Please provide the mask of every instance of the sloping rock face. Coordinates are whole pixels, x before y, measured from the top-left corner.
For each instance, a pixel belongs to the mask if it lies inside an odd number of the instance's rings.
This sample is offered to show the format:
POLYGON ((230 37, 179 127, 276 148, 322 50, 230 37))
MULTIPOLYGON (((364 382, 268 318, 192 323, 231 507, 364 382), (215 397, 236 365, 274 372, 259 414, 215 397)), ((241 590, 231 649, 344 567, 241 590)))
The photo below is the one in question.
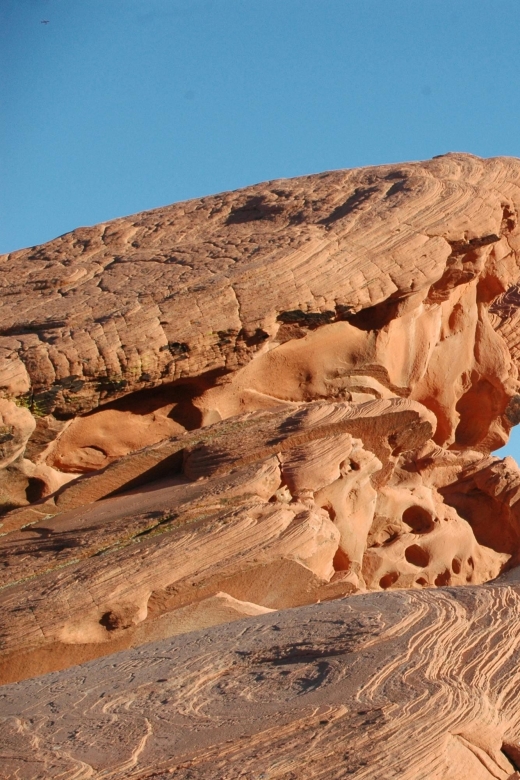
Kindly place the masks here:
POLYGON ((3 719, 1 755, 6 778, 109 778, 128 780, 237 780, 245 778, 320 780, 351 778, 369 780, 517 780, 520 776, 520 713, 518 707, 518 667, 520 660, 519 602, 518 583, 503 585, 370 594, 264 615, 128 650, 78 667, 0 688, 3 719))
POLYGON ((271 182, 74 231, 47 244, 3 257, 0 320, 0 552, 0 683, 17 683, 15 700, 6 687, 6 764, 14 777, 216 777, 246 776, 299 777, 510 778, 520 764, 514 708, 516 568, 520 563, 520 471, 512 459, 491 456, 520 419, 520 340, 517 334, 520 306, 520 160, 451 154, 430 161, 338 172, 271 182), (183 707, 208 720, 202 736, 183 736, 175 748, 165 742, 164 723, 187 734, 191 727, 175 718, 183 707), (105 716, 119 733, 94 758, 95 731, 105 716), (63 671, 84 661, 86 691, 67 713, 78 672, 63 671), (163 726, 150 713, 149 695, 166 695, 163 726), (132 668, 147 660, 136 689, 116 669, 132 668), (156 653, 194 660, 167 663, 154 685, 156 653), (47 698, 65 713, 63 724, 43 718, 47 698), (233 741, 242 718, 252 724, 260 710, 245 743, 233 741), (235 682, 204 683, 222 677, 217 657, 237 675, 235 682), (411 748, 414 717, 421 723, 414 761, 403 758, 411 748), (223 711, 237 707, 237 696, 249 701, 234 720, 223 711), (160 686, 176 674, 178 695, 160 686), (90 702, 101 683, 106 702, 90 702), (120 714, 121 685, 130 720, 120 714), (385 762, 373 752, 385 740, 385 762), (98 705, 101 721, 85 714, 98 705), (504 584, 483 587, 501 574, 504 584), (28 760, 34 744, 41 754, 28 760))

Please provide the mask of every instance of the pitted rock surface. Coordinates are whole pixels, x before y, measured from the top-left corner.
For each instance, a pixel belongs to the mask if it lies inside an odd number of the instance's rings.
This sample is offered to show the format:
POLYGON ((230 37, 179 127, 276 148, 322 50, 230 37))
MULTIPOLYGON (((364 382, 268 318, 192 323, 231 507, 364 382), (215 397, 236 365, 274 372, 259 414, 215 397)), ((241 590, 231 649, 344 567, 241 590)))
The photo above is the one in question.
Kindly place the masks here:
POLYGON ((513 459, 492 456, 520 419, 520 225, 520 160, 451 154, 432 160, 277 180, 84 228, 42 245, 1 257, 0 305, 0 685, 5 770, 20 780, 42 778, 309 778, 328 777, 482 780, 520 778, 520 734, 515 713, 517 580, 520 561, 520 470, 513 459))

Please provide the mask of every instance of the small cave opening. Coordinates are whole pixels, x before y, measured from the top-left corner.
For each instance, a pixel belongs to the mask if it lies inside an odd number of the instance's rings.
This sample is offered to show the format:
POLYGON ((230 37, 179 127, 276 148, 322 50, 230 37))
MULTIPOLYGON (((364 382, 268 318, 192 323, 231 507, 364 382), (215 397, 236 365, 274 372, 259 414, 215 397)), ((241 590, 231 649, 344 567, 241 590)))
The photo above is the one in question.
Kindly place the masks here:
POLYGON ((99 620, 99 624, 103 626, 107 631, 111 631, 130 628, 134 623, 133 619, 137 611, 133 606, 128 606, 115 610, 109 610, 103 614, 99 620))
POLYGON ((451 572, 449 569, 445 569, 444 571, 437 575, 435 579, 434 584, 439 587, 446 586, 450 584, 451 578, 451 572))
POLYGON ((456 410, 459 414, 460 420, 456 428, 454 449, 457 445, 464 447, 476 447, 487 437, 491 424, 502 412, 497 396, 496 388, 486 379, 480 379, 472 384, 468 392, 464 394, 456 404, 456 410))
POLYGON ((31 504, 44 498, 47 492, 47 485, 43 480, 35 477, 29 477, 25 493, 27 501, 31 504))
POLYGON ((98 623, 103 626, 108 631, 112 631, 120 628, 120 621, 117 615, 113 611, 108 611, 102 615, 98 623))
POLYGON ((408 507, 403 513, 402 520, 411 530, 414 534, 425 534, 431 532, 435 526, 434 521, 429 512, 422 507, 417 505, 408 507))
POLYGON ((349 324, 363 331, 369 331, 380 330, 397 317, 398 309, 402 301, 398 299, 390 298, 376 305, 362 309, 355 314, 345 317, 349 324))
POLYGON ((428 552, 416 544, 406 547, 405 553, 405 557, 408 562, 416 566, 421 568, 425 568, 429 564, 430 558, 428 552))
POLYGON ((152 388, 138 390, 99 406, 86 414, 78 415, 54 440, 47 451, 46 464, 66 473, 91 473, 105 467, 115 460, 145 447, 182 435, 187 431, 196 430, 204 426, 203 414, 195 402, 200 395, 217 384, 220 378, 228 372, 224 370, 214 370, 205 374, 152 388))
POLYGON ((347 571, 351 568, 351 563, 346 553, 339 547, 338 548, 333 559, 333 567, 336 572, 343 571, 347 571))
POLYGON ((502 743, 501 751, 512 765, 514 769, 518 772, 520 772, 520 739, 508 739, 502 743))
POLYGON ((208 390, 216 386, 221 378, 230 373, 229 370, 220 368, 211 370, 200 375, 180 379, 151 388, 144 388, 130 392, 114 400, 102 404, 81 416, 81 419, 87 419, 103 411, 129 412, 138 416, 148 416, 170 407, 167 413, 168 418, 176 422, 186 430, 195 430, 203 426, 202 413, 198 407, 193 404, 194 400, 208 390))
POLYGON ((385 590, 391 587, 399 578, 399 572, 390 572, 385 575, 379 580, 379 586, 385 590))
POLYGON ((167 417, 180 425, 187 430, 194 430, 202 426, 202 415, 199 409, 193 405, 193 399, 207 389, 206 383, 195 380, 193 381, 182 380, 150 389, 142 389, 100 406, 84 417, 91 417, 102 411, 111 410, 130 413, 141 416, 151 415, 169 406, 173 407, 167 412, 167 417))

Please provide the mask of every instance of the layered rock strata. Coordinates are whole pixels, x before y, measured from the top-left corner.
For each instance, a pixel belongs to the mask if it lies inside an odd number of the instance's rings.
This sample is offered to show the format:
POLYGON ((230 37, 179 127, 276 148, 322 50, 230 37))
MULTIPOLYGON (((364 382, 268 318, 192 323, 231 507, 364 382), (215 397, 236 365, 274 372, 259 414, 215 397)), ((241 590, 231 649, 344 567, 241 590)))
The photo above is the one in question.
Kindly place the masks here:
MULTIPOLYGON (((512 459, 490 454, 506 441, 512 426, 520 421, 520 342, 516 334, 520 303, 520 161, 508 157, 487 160, 455 153, 425 162, 328 173, 267 183, 80 229, 41 246, 0 257, 0 683, 12 683, 91 660, 92 675, 105 674, 102 657, 127 659, 147 642, 170 642, 157 648, 189 646, 171 637, 244 618, 263 626, 279 625, 272 612, 327 601, 339 624, 354 636, 342 615, 382 608, 374 643, 384 644, 393 609, 407 614, 404 653, 425 639, 421 620, 455 610, 453 637, 474 630, 480 642, 507 646, 504 620, 517 591, 483 584, 501 575, 513 577, 520 561, 520 470, 512 459), (496 604, 493 628, 455 609, 458 593, 471 593, 477 616, 496 604), (451 595, 435 595, 433 589, 449 585, 451 595)), ((510 777, 517 767, 511 734, 505 754, 473 741, 467 728, 449 743, 464 765, 459 778, 510 777), (480 775, 460 745, 469 749, 488 773, 480 775)), ((472 667, 466 688, 441 699, 451 719, 487 707, 495 729, 500 707, 495 699, 485 706, 482 692, 468 696, 477 676, 487 680, 486 660, 466 662, 472 667)), ((154 760, 162 767, 158 746, 146 775, 139 750, 116 767, 149 778, 154 760)), ((440 742, 425 741, 433 774, 409 776, 448 778, 441 773, 440 742)), ((16 767, 17 777, 51 776, 58 746, 29 774, 16 767)), ((291 618, 280 616, 280 648, 294 629, 291 618)), ((242 634, 233 628, 210 631, 211 642, 242 634)), ((272 777, 305 776, 298 761, 272 777)), ((420 704, 404 692, 399 717, 420 704)), ((185 777, 211 777, 203 761, 185 777)), ((431 665, 415 680, 441 680, 431 665)), ((15 718, 14 732, 41 739, 15 718)), ((348 694, 362 699, 369 677, 348 694)), ((474 652, 460 640, 460 664, 474 652)), ((335 757, 322 765, 344 777, 335 757)), ((102 769, 85 759, 85 778, 102 769)), ((386 682, 376 696, 390 707, 386 682)), ((304 724, 291 744, 309 738, 304 724)), ((370 767, 376 760, 365 745, 361 750, 370 767)), ((429 638, 426 665, 437 657, 429 638)), ((407 673, 394 667, 401 687, 407 673)), ((509 709, 503 723, 517 724, 509 709)), ((361 766, 348 771, 364 778, 361 766)))
POLYGON ((520 717, 517 692, 520 657, 518 581, 507 584, 374 593, 272 613, 146 645, 57 673, 0 688, 0 705, 5 718, 0 725, 2 767, 7 777, 28 779, 109 777, 115 780, 193 780, 255 778, 313 780, 352 778, 367 780, 517 780, 520 776, 520 717))

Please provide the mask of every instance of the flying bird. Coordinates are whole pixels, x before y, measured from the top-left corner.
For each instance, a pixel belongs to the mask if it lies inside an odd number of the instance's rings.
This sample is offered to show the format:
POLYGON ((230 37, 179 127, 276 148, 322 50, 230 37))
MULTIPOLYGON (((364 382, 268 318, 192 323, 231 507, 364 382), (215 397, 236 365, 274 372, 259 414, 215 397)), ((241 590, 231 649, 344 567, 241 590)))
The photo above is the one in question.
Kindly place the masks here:
POLYGON ((48 24, 50 20, 41 20, 40 24, 41 23, 44 24, 48 24))

